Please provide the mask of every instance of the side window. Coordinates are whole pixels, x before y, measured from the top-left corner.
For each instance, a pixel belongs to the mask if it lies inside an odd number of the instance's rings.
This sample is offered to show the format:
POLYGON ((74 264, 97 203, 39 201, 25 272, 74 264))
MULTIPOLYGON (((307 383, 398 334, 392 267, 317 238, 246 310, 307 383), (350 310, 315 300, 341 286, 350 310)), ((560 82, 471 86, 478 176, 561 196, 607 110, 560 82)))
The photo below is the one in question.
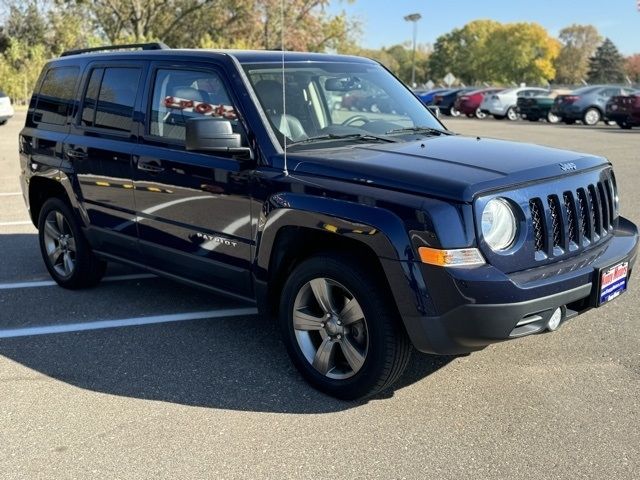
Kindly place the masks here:
POLYGON ((95 112, 100 86, 104 72, 104 68, 100 68, 92 70, 91 74, 84 98, 81 119, 81 125, 90 127, 94 125, 95 117, 95 112))
POLYGON ((60 125, 64 124, 72 108, 76 85, 79 75, 79 67, 62 67, 60 68, 52 68, 47 72, 40 89, 35 109, 35 120, 39 122, 60 125))
POLYGON ((181 141, 185 141, 185 127, 187 119, 209 116, 230 120, 235 124, 237 120, 237 113, 220 77, 217 73, 209 71, 158 69, 155 75, 151 108, 151 120, 148 133, 155 136, 181 141))
POLYGON ((128 132, 131 128, 133 112, 141 73, 141 69, 135 68, 114 67, 104 69, 95 107, 95 119, 92 125, 96 127, 119 131, 128 132))

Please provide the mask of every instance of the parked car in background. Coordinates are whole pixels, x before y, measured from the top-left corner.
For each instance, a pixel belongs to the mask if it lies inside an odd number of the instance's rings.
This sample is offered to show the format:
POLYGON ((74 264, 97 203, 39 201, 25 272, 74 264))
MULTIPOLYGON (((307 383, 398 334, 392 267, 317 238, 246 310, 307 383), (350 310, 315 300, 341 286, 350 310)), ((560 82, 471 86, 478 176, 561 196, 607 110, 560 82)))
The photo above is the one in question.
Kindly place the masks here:
POLYGON ((0 125, 4 125, 14 114, 14 110, 12 105, 10 99, 4 92, 0 91, 0 125))
POLYGON ((503 90, 500 92, 485 96, 480 108, 482 112, 489 115, 493 115, 497 119, 502 119, 507 118, 513 121, 518 119, 517 106, 517 101, 519 97, 529 98, 540 94, 548 93, 547 89, 535 87, 519 87, 503 90))
POLYGON ((432 104, 433 98, 436 94, 440 94, 452 89, 448 88, 437 88, 426 91, 420 92, 415 92, 416 96, 426 105, 432 104))
POLYGON ((630 129, 634 126, 640 126, 640 89, 628 95, 621 95, 612 97, 607 104, 606 109, 606 115, 608 119, 615 121, 617 125, 624 129, 630 129))
POLYGON ((454 108, 460 112, 460 113, 469 117, 474 117, 481 119, 485 118, 487 115, 480 110, 480 106, 485 96, 492 95, 501 91, 503 89, 497 88, 485 88, 483 89, 475 90, 462 94, 458 96, 454 105, 454 108))
POLYGON ((458 88, 446 91, 435 95, 431 103, 433 105, 438 106, 441 112, 446 115, 456 117, 460 115, 460 111, 455 108, 455 103, 459 95, 467 93, 476 90, 478 87, 467 87, 463 88, 458 88))
POLYGON ((533 122, 539 121, 541 119, 545 119, 550 123, 560 123, 560 118, 551 112, 556 96, 569 94, 571 91, 564 89, 556 89, 547 94, 541 92, 539 95, 528 97, 519 97, 517 101, 517 110, 521 117, 533 122))
POLYGON ((632 88, 608 85, 601 85, 599 86, 586 86, 573 91, 568 95, 559 95, 555 100, 551 112, 560 118, 566 124, 573 124, 577 121, 582 121, 583 124, 592 126, 598 123, 602 120, 606 121, 606 104, 613 96, 628 95, 634 92, 632 88))

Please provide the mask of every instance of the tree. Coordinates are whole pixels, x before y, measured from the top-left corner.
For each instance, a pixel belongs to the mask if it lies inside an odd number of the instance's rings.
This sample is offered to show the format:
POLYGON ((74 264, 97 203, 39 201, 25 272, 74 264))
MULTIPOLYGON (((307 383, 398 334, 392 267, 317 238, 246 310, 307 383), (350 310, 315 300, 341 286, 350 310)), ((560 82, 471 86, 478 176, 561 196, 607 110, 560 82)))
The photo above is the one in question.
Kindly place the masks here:
POLYGON ((597 48, 595 53, 590 59, 589 64, 588 81, 591 83, 618 83, 624 81, 624 59, 613 42, 607 37, 602 44, 597 48))
POLYGON ((503 25, 489 37, 484 50, 488 74, 488 80, 502 84, 523 82, 531 84, 537 84, 544 83, 556 76, 554 61, 558 56, 560 49, 560 43, 554 38, 540 25, 535 23, 513 23, 503 25))
POLYGON ((625 72, 631 81, 635 83, 640 83, 640 54, 637 54, 627 57, 625 64, 625 72))
MULTIPOLYGON (((342 53, 357 55, 371 58, 378 61, 400 78, 404 82, 409 84, 411 80, 412 64, 412 51, 410 43, 385 47, 379 50, 354 48, 342 50, 342 53)), ((416 64, 415 77, 418 84, 428 81, 428 61, 430 53, 430 49, 428 45, 418 45, 416 51, 416 64)))
POLYGON ((593 55, 598 46, 602 40, 596 28, 591 25, 580 25, 574 24, 561 30, 559 34, 559 39, 562 45, 559 55, 555 62, 556 74, 556 83, 577 84, 586 79, 589 68, 589 60, 593 55))
POLYGON ((431 74, 434 78, 443 78, 449 71, 462 81, 469 84, 490 80, 490 54, 487 50, 487 42, 501 27, 500 23, 489 20, 478 20, 469 23, 462 27, 439 37, 434 45, 433 52, 429 58, 428 67, 431 74))

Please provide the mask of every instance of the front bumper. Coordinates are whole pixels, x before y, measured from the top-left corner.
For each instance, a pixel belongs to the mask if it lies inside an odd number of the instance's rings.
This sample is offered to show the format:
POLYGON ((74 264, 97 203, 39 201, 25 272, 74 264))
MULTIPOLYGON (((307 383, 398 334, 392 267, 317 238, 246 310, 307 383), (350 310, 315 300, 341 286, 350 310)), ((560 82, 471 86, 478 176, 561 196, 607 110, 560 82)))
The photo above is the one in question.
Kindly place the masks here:
POLYGON ((631 271, 637 255, 638 232, 636 226, 620 217, 619 225, 609 240, 572 258, 525 271, 507 275, 490 265, 473 268, 444 269, 421 264, 423 278, 439 315, 429 316, 403 317, 408 333, 416 348, 422 352, 442 354, 462 354, 481 349, 492 343, 515 338, 542 330, 555 309, 562 308, 566 319, 583 312, 594 306, 599 269, 627 260, 631 271), (526 323, 528 328, 519 328, 526 323))

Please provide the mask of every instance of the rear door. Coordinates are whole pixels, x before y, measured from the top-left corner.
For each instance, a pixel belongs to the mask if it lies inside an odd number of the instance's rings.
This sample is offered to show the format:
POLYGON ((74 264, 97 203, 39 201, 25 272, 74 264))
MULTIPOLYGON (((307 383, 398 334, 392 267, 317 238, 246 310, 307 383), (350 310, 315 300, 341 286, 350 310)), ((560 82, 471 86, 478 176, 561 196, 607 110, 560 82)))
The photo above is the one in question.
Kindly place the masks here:
POLYGON ((249 183, 253 169, 251 165, 227 156, 185 150, 185 125, 187 119, 208 116, 231 121, 234 129, 244 134, 238 121, 237 104, 228 85, 223 69, 212 64, 183 64, 159 62, 152 64, 147 85, 146 126, 134 154, 135 199, 141 248, 146 262, 154 268, 244 296, 250 295, 251 221, 249 183))
POLYGON ((145 71, 144 61, 133 64, 111 62, 90 64, 86 72, 80 112, 65 143, 64 154, 72 164, 77 175, 84 208, 90 223, 88 234, 92 243, 97 250, 127 258, 137 257, 137 236, 132 177, 132 152, 135 145, 137 129, 133 117, 134 107, 145 71))

